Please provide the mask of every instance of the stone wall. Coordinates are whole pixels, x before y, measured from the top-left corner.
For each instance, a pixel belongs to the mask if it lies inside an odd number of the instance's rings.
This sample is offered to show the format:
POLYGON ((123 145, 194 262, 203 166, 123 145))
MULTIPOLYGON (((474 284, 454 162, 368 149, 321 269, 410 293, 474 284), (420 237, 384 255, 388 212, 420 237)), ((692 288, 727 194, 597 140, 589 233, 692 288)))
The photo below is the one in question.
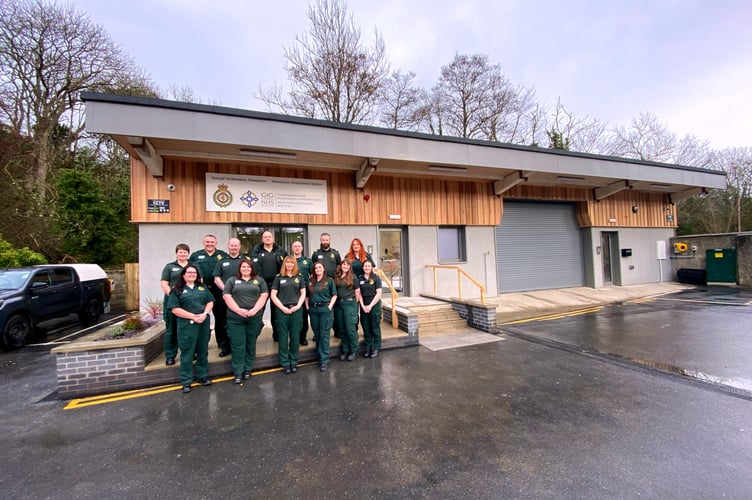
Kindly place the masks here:
POLYGON ((110 303, 110 308, 112 312, 125 312, 126 285, 125 287, 125 270, 121 268, 119 269, 106 269, 105 271, 110 279, 113 281, 113 286, 110 303))
POLYGON ((706 250, 715 249, 732 248, 736 249, 737 265, 737 284, 748 286, 752 285, 752 231, 743 233, 734 233, 699 235, 679 236, 671 238, 669 250, 673 280, 677 281, 677 271, 682 268, 699 269, 706 269, 706 250), (688 247, 687 251, 683 253, 674 252, 674 243, 686 243, 688 247))

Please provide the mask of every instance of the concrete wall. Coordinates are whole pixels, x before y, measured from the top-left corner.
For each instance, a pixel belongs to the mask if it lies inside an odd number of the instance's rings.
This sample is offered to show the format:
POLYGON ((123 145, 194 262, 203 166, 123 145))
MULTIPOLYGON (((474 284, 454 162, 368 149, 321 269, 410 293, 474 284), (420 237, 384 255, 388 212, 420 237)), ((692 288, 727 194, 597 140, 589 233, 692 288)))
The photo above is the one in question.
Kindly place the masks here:
POLYGON ((192 252, 201 249, 203 237, 207 234, 213 234, 217 236, 219 249, 227 250, 227 242, 231 236, 231 226, 227 224, 139 224, 139 276, 140 302, 143 306, 144 299, 162 299, 164 295, 159 284, 162 270, 166 264, 175 260, 175 246, 180 243, 188 244, 192 252))
POLYGON ((621 228, 618 230, 619 252, 618 263, 622 286, 646 283, 653 283, 671 281, 671 268, 668 259, 669 254, 668 249, 669 240, 674 234, 674 229, 648 228, 621 228), (666 260, 659 261, 657 247, 660 241, 665 250, 666 260), (632 257, 621 257, 620 250, 631 247, 633 253, 632 257))
POLYGON ((737 283, 746 286, 752 285, 752 231, 743 233, 734 233, 699 235, 678 236, 671 239, 669 252, 671 263, 672 279, 677 280, 677 271, 682 268, 699 269, 706 269, 706 250, 711 249, 735 248, 737 252, 737 283), (684 253, 677 253, 673 251, 674 243, 685 242, 690 249, 684 253))
POLYGON ((617 232, 618 247, 616 260, 613 264, 614 284, 626 286, 635 284, 664 282, 672 280, 671 264, 667 261, 670 254, 668 250, 670 238, 674 235, 673 229, 657 228, 630 228, 595 227, 583 229, 583 241, 586 285, 595 288, 600 288, 604 287, 603 266, 603 255, 597 250, 601 245, 601 232, 617 232), (662 242, 666 250, 667 260, 658 261, 658 242, 662 242), (621 257, 621 249, 632 248, 632 257, 621 257))
POLYGON ((331 238, 331 247, 339 251, 343 259, 349 251, 351 240, 358 237, 363 243, 367 251, 369 246, 374 247, 372 256, 377 264, 379 264, 378 258, 380 251, 378 244, 378 233, 377 226, 363 226, 357 225, 335 226, 326 226, 308 225, 308 246, 304 249, 304 253, 309 256, 320 247, 320 237, 321 233, 326 232, 330 234, 331 238))
MULTIPOLYGON (((410 296, 416 296, 422 293, 434 293, 433 282, 433 270, 425 268, 426 264, 438 264, 438 226, 409 226, 408 231, 410 296)), ((459 264, 467 272, 486 287, 486 296, 497 296, 498 292, 496 280, 495 237, 494 227, 474 226, 467 226, 465 231, 466 243, 466 262, 459 264)), ((438 283, 437 295, 457 297, 459 293, 457 283, 457 272, 453 270, 437 270, 438 283)), ((463 299, 476 299, 480 297, 480 290, 464 277, 462 283, 463 299)))

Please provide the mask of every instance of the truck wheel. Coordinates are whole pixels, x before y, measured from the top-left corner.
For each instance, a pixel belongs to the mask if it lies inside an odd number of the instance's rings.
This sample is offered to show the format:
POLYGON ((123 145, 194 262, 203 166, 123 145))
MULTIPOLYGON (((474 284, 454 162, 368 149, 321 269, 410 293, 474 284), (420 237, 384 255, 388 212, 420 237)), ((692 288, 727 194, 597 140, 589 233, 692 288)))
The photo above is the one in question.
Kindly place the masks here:
POLYGON ((79 319, 84 326, 88 326, 96 323, 100 316, 102 311, 102 302, 100 298, 96 297, 91 297, 86 303, 79 313, 79 319))
POLYGON ((16 314, 7 320, 2 337, 2 342, 4 346, 11 348, 15 348, 24 346, 28 337, 32 330, 30 320, 25 316, 16 314))

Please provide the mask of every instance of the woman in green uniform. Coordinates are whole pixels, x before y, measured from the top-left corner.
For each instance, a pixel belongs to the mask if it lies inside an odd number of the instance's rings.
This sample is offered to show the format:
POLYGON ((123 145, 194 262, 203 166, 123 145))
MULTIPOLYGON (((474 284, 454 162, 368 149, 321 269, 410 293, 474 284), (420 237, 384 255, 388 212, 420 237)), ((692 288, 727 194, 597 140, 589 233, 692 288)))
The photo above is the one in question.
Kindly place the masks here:
POLYGON ((364 356, 373 358, 378 356, 378 351, 381 347, 381 329, 382 313, 381 308, 382 282, 379 276, 373 273, 373 265, 369 262, 365 262, 363 266, 364 273, 360 280, 360 321, 362 325, 364 334, 364 343, 365 351, 364 356))
POLYGON ((314 339, 317 343, 316 349, 320 371, 326 372, 329 360, 329 342, 333 316, 332 312, 337 296, 336 288, 332 279, 327 276, 324 264, 317 260, 313 266, 313 272, 309 286, 309 296, 307 300, 311 325, 314 335, 314 339))
POLYGON ((345 255, 351 262, 353 272, 356 278, 359 278, 363 273, 363 264, 366 262, 370 262, 374 268, 375 264, 371 255, 365 251, 362 241, 355 237, 351 242, 349 252, 345 255))
POLYGON ((262 315, 269 295, 265 281, 258 277, 250 260, 244 259, 240 262, 237 277, 227 279, 224 285, 223 297, 228 309, 227 324, 231 347, 232 357, 231 361, 235 384, 241 384, 243 380, 250 379, 256 355, 256 343, 263 327, 262 315))
POLYGON ((352 361, 356 358, 359 346, 357 329, 358 319, 358 305, 361 301, 359 285, 359 281, 355 278, 350 259, 344 258, 341 263, 335 279, 335 284, 337 288, 337 299, 334 310, 335 322, 340 328, 341 348, 340 360, 352 361))
POLYGON ((306 297, 305 280, 300 276, 296 259, 292 256, 286 256, 283 261, 280 273, 274 279, 271 292, 271 299, 279 312, 276 317, 278 336, 278 350, 280 363, 284 368, 284 374, 297 373, 301 326, 303 319, 303 305, 306 297))
POLYGON ((197 352, 196 363, 196 376, 202 386, 208 386, 212 383, 208 376, 208 346, 210 334, 210 324, 209 315, 212 311, 214 299, 210 291, 202 284, 198 269, 194 264, 187 264, 183 269, 177 283, 169 294, 166 306, 177 319, 177 330, 178 344, 180 351, 180 376, 184 394, 191 392, 191 385, 193 378, 193 363, 194 352, 197 352))
POLYGON ((190 249, 188 245, 184 243, 180 243, 175 247, 176 255, 176 260, 164 266, 160 279, 160 285, 164 293, 163 303, 165 312, 163 315, 166 328, 164 340, 165 364, 169 366, 175 365, 175 358, 178 351, 177 328, 177 322, 175 317, 166 307, 167 302, 171 291, 178 281, 182 272, 189 261, 190 249))

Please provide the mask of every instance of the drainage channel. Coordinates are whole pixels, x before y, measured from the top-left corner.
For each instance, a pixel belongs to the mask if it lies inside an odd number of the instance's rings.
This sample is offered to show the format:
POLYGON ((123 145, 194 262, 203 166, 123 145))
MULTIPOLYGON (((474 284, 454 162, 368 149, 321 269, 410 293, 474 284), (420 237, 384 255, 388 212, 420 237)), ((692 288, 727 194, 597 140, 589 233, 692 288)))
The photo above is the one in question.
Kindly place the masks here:
POLYGON ((512 337, 548 347, 580 355, 592 359, 648 374, 667 376, 679 381, 737 397, 745 400, 752 401, 752 390, 748 390, 743 387, 752 387, 752 381, 744 379, 725 379, 663 363, 622 356, 617 354, 605 353, 585 347, 576 346, 528 334, 514 328, 505 327, 496 334, 504 334, 512 337))

